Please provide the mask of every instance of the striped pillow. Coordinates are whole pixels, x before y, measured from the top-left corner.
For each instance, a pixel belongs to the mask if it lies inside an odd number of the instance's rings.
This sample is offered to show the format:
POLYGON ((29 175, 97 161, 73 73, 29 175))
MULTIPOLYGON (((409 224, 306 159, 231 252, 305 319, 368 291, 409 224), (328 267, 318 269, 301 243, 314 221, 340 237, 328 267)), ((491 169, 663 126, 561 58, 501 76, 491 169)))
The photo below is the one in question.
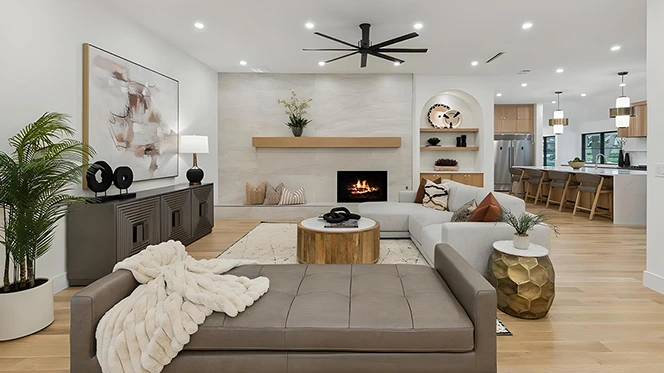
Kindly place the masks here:
POLYGON ((305 194, 304 188, 300 188, 294 191, 290 191, 290 190, 284 187, 283 190, 280 201, 279 200, 279 205, 291 205, 304 204, 306 203, 305 194))
POLYGON ((279 204, 284 187, 283 183, 280 183, 275 189, 272 185, 268 183, 266 189, 266 196, 263 205, 277 205, 279 204))
POLYGON ((427 181, 424 190, 424 195, 422 205, 425 207, 432 208, 438 210, 447 211, 448 207, 449 189, 447 185, 443 184, 437 184, 431 181, 427 181))

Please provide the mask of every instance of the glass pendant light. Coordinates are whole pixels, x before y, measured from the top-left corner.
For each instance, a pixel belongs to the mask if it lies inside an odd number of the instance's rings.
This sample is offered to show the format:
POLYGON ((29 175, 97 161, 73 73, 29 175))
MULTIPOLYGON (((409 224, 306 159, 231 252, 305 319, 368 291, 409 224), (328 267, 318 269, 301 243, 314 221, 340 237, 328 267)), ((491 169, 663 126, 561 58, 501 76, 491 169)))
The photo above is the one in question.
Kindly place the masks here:
POLYGON ((610 109, 610 118, 615 118, 615 124, 617 128, 625 128, 629 127, 631 117, 635 117, 635 110, 631 105, 630 98, 624 95, 624 85, 625 87, 624 78, 629 72, 619 72, 618 74, 621 78, 621 96, 616 99, 616 107, 610 109))
POLYGON ((569 123, 568 118, 564 118, 564 113, 562 109, 560 109, 560 96, 562 93, 562 91, 557 91, 556 94, 558 98, 557 100, 558 108, 554 111, 552 119, 549 119, 549 126, 552 126, 553 128, 554 135, 559 135, 563 134, 564 125, 566 127, 569 123))

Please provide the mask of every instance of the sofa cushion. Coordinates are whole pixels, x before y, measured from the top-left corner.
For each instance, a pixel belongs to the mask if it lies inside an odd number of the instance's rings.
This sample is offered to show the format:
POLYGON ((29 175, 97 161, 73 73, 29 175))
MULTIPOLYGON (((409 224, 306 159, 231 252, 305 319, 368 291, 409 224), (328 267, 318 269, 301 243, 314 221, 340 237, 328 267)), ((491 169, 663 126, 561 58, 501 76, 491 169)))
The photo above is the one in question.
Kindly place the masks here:
POLYGON ((483 198, 477 198, 478 194, 482 189, 475 187, 466 185, 452 181, 447 180, 443 180, 443 183, 447 184, 450 190, 450 193, 448 205, 448 209, 453 212, 461 208, 464 204, 473 199, 480 202, 483 198))
MULTIPOLYGON (((426 184, 428 180, 422 177, 416 194, 415 199, 413 202, 416 203, 421 204, 423 201, 425 191, 424 189, 426 184)), ((441 178, 439 177, 435 178, 431 181, 437 184, 441 183, 441 178)))
MULTIPOLYGON (((519 198, 503 193, 492 193, 497 200, 500 205, 502 209, 506 209, 510 211, 517 216, 522 214, 525 210, 525 201, 519 198)), ((478 194, 478 201, 482 200, 491 192, 481 190, 478 194)))
POLYGON ((451 219, 451 222, 466 222, 477 207, 476 199, 472 199, 461 207, 455 211, 451 219))
POLYGON ((208 317, 184 348, 190 351, 222 351, 227 350, 244 351, 337 351, 360 352, 468 352, 474 350, 474 326, 463 309, 436 270, 426 266, 410 265, 250 265, 236 268, 228 273, 246 277, 267 276, 270 280, 270 290, 253 305, 233 319, 221 313, 214 313, 208 317))
POLYGON ((444 184, 438 184, 431 181, 427 181, 424 190, 424 197, 421 204, 425 207, 434 209, 447 212, 448 208, 449 188, 444 184))
POLYGON ((489 193, 471 214, 467 221, 470 222, 497 222, 501 219, 502 215, 502 210, 500 205, 493 193, 489 193))
POLYGON ((392 232, 408 232, 408 222, 410 213, 423 209, 422 204, 387 202, 366 202, 358 205, 358 213, 365 217, 373 219, 379 222, 381 231, 392 232))
POLYGON ((423 207, 416 211, 412 212, 410 215, 408 227, 411 237, 421 242, 421 233, 423 228, 429 225, 450 222, 453 213, 448 211, 441 211, 423 207))

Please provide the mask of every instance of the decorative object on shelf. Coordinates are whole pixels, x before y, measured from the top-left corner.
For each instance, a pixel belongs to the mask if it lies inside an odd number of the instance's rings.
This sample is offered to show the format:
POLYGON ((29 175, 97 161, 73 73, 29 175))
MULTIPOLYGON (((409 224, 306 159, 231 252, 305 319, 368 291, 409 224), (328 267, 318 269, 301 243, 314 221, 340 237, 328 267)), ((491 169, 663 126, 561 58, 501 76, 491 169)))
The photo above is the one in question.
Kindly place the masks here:
POLYGON ((128 193, 128 189, 133 183, 133 172, 130 167, 124 166, 117 167, 113 173, 113 185, 118 189, 122 195, 122 191, 124 188, 126 194, 128 193))
POLYGON ((549 119, 549 126, 552 126, 553 128, 554 135, 559 135, 563 134, 564 125, 566 127, 569 123, 569 119, 564 117, 564 113, 562 109, 560 109, 560 95, 564 92, 560 91, 554 92, 557 96, 557 102, 558 106, 556 110, 554 111, 552 119, 549 119))
MULTIPOLYGON (((540 213, 536 214, 528 213, 526 212, 517 217, 508 210, 503 212, 502 221, 513 227, 515 231, 513 239, 514 248, 525 250, 529 248, 530 242, 530 238, 528 232, 538 225, 546 225, 543 223, 550 219, 550 216, 540 213)), ((555 226, 550 226, 554 232, 558 237, 559 229, 555 226)))
POLYGON ((619 137, 616 139, 620 146, 618 162, 618 166, 620 167, 624 167, 624 146, 626 145, 627 139, 623 137, 619 137))
POLYGON ((341 56, 324 61, 319 62, 320 67, 325 65, 325 64, 358 54, 361 56, 360 67, 363 68, 367 66, 367 59, 369 55, 383 59, 391 62, 396 66, 402 65, 405 61, 390 56, 386 54, 391 52, 398 53, 426 53, 428 49, 422 48, 384 48, 419 36, 415 31, 408 34, 379 43, 373 44, 370 38, 370 31, 371 25, 367 23, 362 23, 359 26, 362 31, 362 38, 357 44, 346 42, 319 32, 314 32, 314 34, 344 45, 346 49, 303 49, 303 51, 343 51, 350 52, 341 56))
POLYGON ((463 147, 462 144, 462 139, 459 135, 457 138, 456 136, 456 147, 463 147))
POLYGON ((306 110, 310 107, 309 103, 313 100, 309 98, 301 101, 297 96, 296 92, 291 91, 291 97, 287 100, 283 100, 279 99, 277 102, 283 106, 284 106, 286 115, 288 114, 289 120, 286 124, 286 126, 290 127, 294 136, 299 137, 302 135, 303 129, 312 121, 303 117, 307 112, 306 110))
POLYGON ((581 159, 578 157, 577 157, 570 161, 568 161, 569 166, 576 170, 577 170, 585 166, 585 161, 581 159))
POLYGON ((90 146, 72 138, 77 133, 71 126, 66 115, 58 113, 46 113, 34 122, 29 124, 8 140, 12 152, 0 151, 0 208, 3 212, 2 242, 5 253, 3 284, 0 288, 0 341, 18 338, 34 333, 48 326, 54 321, 53 286, 51 279, 36 277, 38 260, 50 250, 60 219, 66 215, 70 205, 77 202, 93 202, 90 198, 69 195, 70 187, 81 182, 86 166, 79 159, 94 156, 95 152, 90 146))
POLYGON ((437 146, 440 142, 441 141, 440 139, 436 137, 431 137, 433 138, 429 138, 427 141, 430 146, 437 146))
POLYGON ((113 171, 111 167, 107 162, 103 161, 97 161, 88 167, 85 175, 87 183, 89 189, 95 193, 95 197, 97 197, 97 193, 105 193, 109 189, 112 184, 113 180, 113 171), (99 179, 97 179, 97 174, 99 174, 99 179))
POLYGON ((95 148, 98 156, 112 164, 125 164, 133 169, 135 181, 178 176, 179 88, 179 81, 97 47, 86 43, 83 47, 83 142, 95 148))
POLYGON ((351 213, 346 207, 335 207, 330 210, 330 212, 324 214, 323 217, 324 220, 329 223, 338 223, 350 220, 352 219, 357 221, 362 217, 358 214, 351 213))
POLYGON ((467 147, 467 135, 462 135, 461 138, 461 147, 467 147))
POLYGON ((446 126, 443 118, 446 112, 450 110, 449 106, 445 104, 437 103, 430 107, 427 116, 428 121, 434 128, 441 129, 446 128, 446 126))
POLYGON ((445 128, 457 128, 461 126, 463 119, 461 112, 457 110, 451 109, 446 112, 443 116, 443 121, 445 125, 445 128))
POLYGON ((266 197, 266 193, 267 183, 264 182, 259 184, 258 186, 254 186, 247 182, 245 186, 245 193, 246 197, 244 205, 260 205, 264 204, 266 197))
POLYGON ((616 100, 616 108, 610 108, 609 113, 610 118, 615 118, 615 124, 617 128, 626 128, 630 126, 630 117, 636 117, 635 108, 631 106, 630 98, 624 95, 624 86, 625 88, 624 77, 629 73, 626 71, 622 72, 617 73, 621 78, 621 94, 616 100))
POLYGON ((190 135, 182 135, 180 139, 181 153, 193 153, 193 162, 192 167, 187 171, 186 175, 190 185, 201 185, 201 182, 204 176, 204 171, 198 167, 197 160, 197 153, 205 154, 209 153, 208 136, 190 135))
POLYGON ((624 158, 624 167, 630 167, 631 165, 631 161, 629 153, 625 153, 624 158))
POLYGON ((458 163, 455 159, 450 159, 440 158, 435 161, 434 168, 435 171, 458 171, 459 169, 458 163))

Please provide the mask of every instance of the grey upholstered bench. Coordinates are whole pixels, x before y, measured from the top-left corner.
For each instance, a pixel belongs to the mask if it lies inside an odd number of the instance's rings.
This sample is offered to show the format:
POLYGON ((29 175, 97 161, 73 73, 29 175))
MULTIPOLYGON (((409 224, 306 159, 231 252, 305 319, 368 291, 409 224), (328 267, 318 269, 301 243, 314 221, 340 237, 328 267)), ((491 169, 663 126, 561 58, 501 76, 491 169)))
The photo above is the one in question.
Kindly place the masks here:
MULTIPOLYGON (((236 268, 230 274, 250 277, 267 276, 271 283, 270 290, 252 306, 233 319, 217 312, 208 317, 182 352, 165 368, 163 372, 220 372, 235 373, 244 372, 351 373, 372 372, 389 373, 496 372, 496 337, 495 333, 496 295, 491 285, 452 248, 441 244, 435 248, 435 268, 412 265, 253 265, 236 268)), ((101 372, 95 356, 95 328, 103 314, 116 303, 131 293, 138 286, 130 272, 119 271, 101 279, 87 287, 73 297, 71 311, 71 373, 101 372)))

